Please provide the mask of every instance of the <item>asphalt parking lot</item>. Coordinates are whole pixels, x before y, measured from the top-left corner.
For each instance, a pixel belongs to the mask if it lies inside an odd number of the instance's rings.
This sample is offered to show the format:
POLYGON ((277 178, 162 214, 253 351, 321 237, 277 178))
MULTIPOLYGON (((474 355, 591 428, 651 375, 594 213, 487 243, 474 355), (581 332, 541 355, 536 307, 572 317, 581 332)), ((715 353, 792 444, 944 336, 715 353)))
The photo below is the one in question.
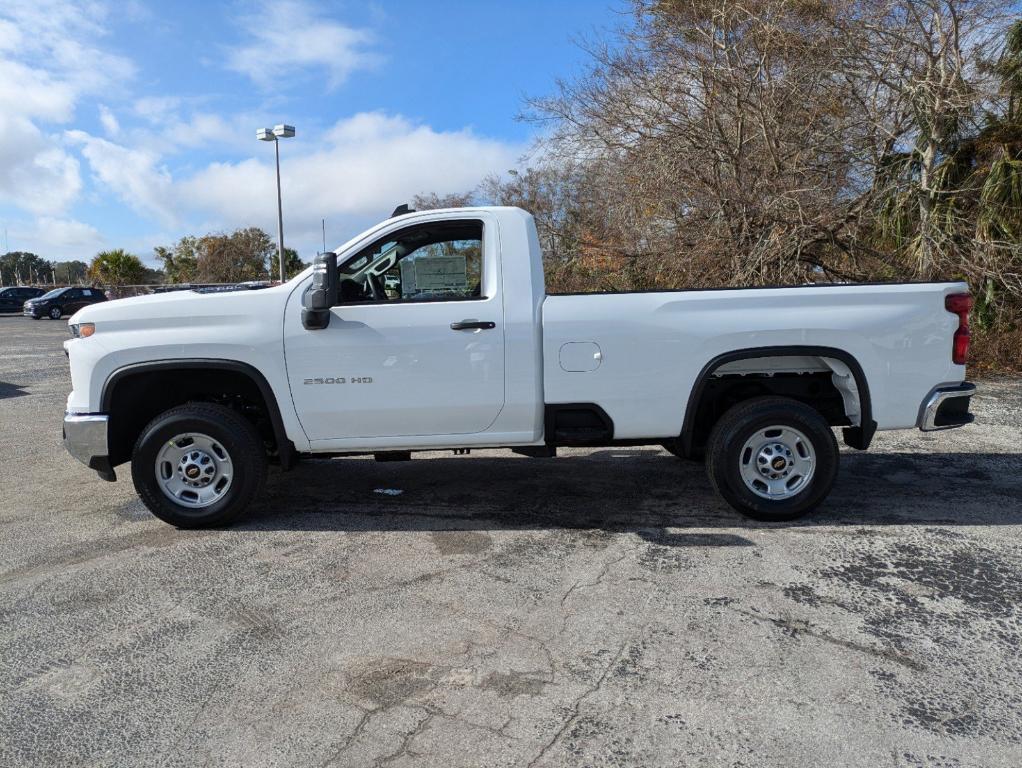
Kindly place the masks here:
POLYGON ((747 522, 714 497, 700 467, 651 448, 572 451, 555 460, 527 459, 502 451, 417 456, 410 464, 351 459, 306 462, 289 475, 273 471, 264 497, 247 521, 227 531, 180 532, 151 517, 136 499, 126 471, 116 484, 104 483, 62 451, 59 422, 70 381, 62 349, 67 324, 0 317, 0 765, 193 766, 197 765, 398 766, 1020 766, 1022 755, 1022 380, 986 381, 974 402, 978 423, 949 433, 882 433, 870 453, 846 453, 837 488, 821 511, 804 522, 773 526, 747 522))

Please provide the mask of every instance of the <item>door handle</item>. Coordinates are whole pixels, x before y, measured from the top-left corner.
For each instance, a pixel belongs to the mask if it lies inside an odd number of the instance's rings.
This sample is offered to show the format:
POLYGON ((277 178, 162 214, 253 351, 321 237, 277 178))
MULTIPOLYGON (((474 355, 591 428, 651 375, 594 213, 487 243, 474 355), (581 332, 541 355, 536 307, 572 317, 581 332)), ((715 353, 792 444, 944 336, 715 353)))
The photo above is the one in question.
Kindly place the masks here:
POLYGON ((464 320, 459 322, 453 322, 450 324, 450 328, 456 331, 481 329, 483 330, 494 329, 497 325, 491 321, 464 320))

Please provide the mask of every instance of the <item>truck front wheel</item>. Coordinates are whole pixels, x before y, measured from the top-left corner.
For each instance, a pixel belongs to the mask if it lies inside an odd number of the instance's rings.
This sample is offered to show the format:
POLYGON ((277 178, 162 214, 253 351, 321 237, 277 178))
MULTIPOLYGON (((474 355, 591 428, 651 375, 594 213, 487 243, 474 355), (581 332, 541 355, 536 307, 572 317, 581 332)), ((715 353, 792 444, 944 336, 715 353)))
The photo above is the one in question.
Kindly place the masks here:
POLYGON ((839 452, 834 434, 829 425, 815 409, 792 399, 780 397, 761 397, 740 403, 723 415, 714 427, 707 448, 707 472, 714 489, 735 509, 752 518, 767 521, 790 520, 809 512, 821 503, 830 491, 837 475, 839 452))
POLYGON ((191 403, 165 411, 146 426, 135 444, 132 460, 132 479, 139 496, 152 513, 166 522, 181 528, 194 528, 225 525, 238 519, 258 493, 266 477, 266 456, 259 434, 250 422, 229 408, 208 403, 191 403))

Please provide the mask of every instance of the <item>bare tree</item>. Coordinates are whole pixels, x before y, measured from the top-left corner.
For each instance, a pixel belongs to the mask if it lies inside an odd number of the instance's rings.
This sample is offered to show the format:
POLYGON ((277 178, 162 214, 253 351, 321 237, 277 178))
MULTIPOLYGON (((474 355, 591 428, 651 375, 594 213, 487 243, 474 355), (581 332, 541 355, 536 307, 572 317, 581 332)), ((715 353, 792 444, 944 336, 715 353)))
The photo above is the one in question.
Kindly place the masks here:
POLYGON ((455 193, 442 195, 432 192, 427 194, 418 194, 413 197, 411 207, 416 210, 430 210, 446 208, 457 208, 471 206, 474 200, 474 193, 455 193))
POLYGON ((634 22, 614 45, 592 45, 593 68, 577 81, 561 82, 554 97, 531 101, 531 116, 547 129, 542 168, 571 167, 575 178, 592 185, 582 195, 598 205, 607 230, 603 245, 631 264, 620 269, 644 284, 749 284, 874 276, 927 277, 948 271, 961 255, 961 243, 948 235, 942 199, 949 191, 943 161, 962 133, 974 129, 991 95, 990 81, 980 64, 996 44, 1010 3, 997 0, 633 0, 634 22), (898 246, 875 235, 879 229, 888 234, 898 228, 898 246), (906 222, 905 207, 916 207, 906 222))
POLYGON ((882 94, 879 110, 865 110, 870 120, 887 141, 882 165, 874 174, 883 195, 896 195, 886 210, 903 216, 907 205, 915 208, 908 251, 914 260, 914 276, 929 279, 956 260, 961 244, 955 238, 957 223, 943 203, 964 190, 946 173, 953 167, 945 162, 966 136, 977 131, 997 84, 982 65, 1001 42, 1009 5, 1001 0, 858 0, 852 12, 838 19, 837 25, 845 38, 848 55, 844 67, 859 94, 882 94))
POLYGON ((594 67, 589 76, 573 83, 561 83, 557 97, 532 102, 537 116, 553 125, 547 156, 580 158, 584 163, 604 166, 599 176, 613 188, 608 218, 632 257, 657 263, 646 270, 654 283, 801 281, 818 269, 837 268, 825 258, 826 249, 847 226, 852 193, 862 181, 859 158, 868 124, 860 120, 849 84, 834 75, 842 58, 831 6, 824 3, 760 2, 740 5, 726 0, 676 0, 635 3, 636 21, 619 45, 593 48, 594 67))
POLYGON ((841 280, 968 279, 977 289, 980 327, 1009 329, 1022 319, 1022 94, 1022 24, 1009 0, 630 0, 631 18, 611 41, 590 43, 591 67, 578 79, 559 82, 553 96, 529 101, 527 117, 541 125, 543 136, 528 167, 482 184, 482 194, 494 202, 519 205, 533 211, 546 255, 547 278, 554 288, 580 290, 753 285, 841 280))

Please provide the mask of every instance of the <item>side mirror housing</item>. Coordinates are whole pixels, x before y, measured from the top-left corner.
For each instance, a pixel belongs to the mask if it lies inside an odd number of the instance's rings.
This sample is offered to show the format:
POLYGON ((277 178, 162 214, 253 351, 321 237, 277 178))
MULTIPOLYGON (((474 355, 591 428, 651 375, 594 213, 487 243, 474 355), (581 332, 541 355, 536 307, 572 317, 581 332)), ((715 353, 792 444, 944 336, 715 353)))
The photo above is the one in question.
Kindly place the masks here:
POLYGON ((318 253, 313 262, 313 276, 312 283, 303 296, 302 324, 307 330, 319 330, 328 327, 331 313, 329 309, 337 303, 337 256, 334 252, 318 253))

